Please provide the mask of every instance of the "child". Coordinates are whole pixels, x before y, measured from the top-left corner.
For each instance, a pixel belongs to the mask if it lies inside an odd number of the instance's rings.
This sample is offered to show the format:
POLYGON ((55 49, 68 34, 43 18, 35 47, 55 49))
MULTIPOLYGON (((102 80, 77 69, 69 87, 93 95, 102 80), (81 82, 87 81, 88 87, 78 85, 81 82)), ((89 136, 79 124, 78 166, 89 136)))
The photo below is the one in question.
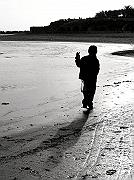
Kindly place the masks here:
POLYGON ((83 88, 83 93, 84 99, 82 100, 83 108, 89 108, 87 109, 92 110, 93 108, 93 100, 96 89, 97 76, 99 72, 100 68, 99 60, 98 60, 96 56, 97 52, 97 47, 93 45, 89 47, 88 51, 88 55, 81 58, 80 57, 80 53, 78 52, 76 53, 75 62, 77 66, 78 67, 80 68, 79 79, 81 79, 84 85, 83 88))

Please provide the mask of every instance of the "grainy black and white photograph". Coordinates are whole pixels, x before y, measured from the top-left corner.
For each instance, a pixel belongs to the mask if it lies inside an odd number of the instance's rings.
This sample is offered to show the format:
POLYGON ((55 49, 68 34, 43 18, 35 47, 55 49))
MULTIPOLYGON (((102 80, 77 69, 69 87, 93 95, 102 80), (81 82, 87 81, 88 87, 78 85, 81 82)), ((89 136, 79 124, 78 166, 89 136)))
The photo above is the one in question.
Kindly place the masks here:
POLYGON ((0 180, 134 180, 134 0, 115 0, 111 1, 101 0, 8 0, 0 0, 0 180))

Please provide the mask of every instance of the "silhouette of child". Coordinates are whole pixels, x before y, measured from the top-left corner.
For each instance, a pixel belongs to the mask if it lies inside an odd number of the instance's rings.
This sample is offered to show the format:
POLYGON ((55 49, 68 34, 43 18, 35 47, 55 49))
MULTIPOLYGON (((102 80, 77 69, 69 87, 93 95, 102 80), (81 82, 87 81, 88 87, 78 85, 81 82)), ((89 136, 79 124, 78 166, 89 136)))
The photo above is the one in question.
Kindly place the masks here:
POLYGON ((96 56, 97 52, 97 47, 93 45, 91 45, 88 50, 88 55, 81 58, 80 57, 80 52, 78 52, 76 53, 75 62, 77 66, 78 67, 80 68, 79 79, 81 79, 83 83, 83 93, 84 99, 82 100, 83 108, 89 108, 89 110, 93 109, 93 100, 96 89, 97 76, 99 72, 100 68, 99 60, 98 60, 96 56))

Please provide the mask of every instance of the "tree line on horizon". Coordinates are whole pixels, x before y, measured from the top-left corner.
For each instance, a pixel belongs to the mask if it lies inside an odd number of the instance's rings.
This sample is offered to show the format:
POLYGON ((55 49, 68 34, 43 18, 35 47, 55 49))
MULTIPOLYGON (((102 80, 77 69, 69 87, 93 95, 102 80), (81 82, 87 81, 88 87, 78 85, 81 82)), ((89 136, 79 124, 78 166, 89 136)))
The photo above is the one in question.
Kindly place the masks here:
POLYGON ((77 19, 69 19, 71 18, 65 19, 61 19, 57 21, 53 22, 51 22, 49 26, 37 27, 30 27, 30 33, 39 34, 45 34, 68 33, 82 33, 99 32, 103 32, 101 31, 108 32, 134 32, 134 8, 131 6, 126 6, 123 8, 124 9, 103 11, 96 13, 95 17, 91 18, 87 18, 85 19, 81 18, 77 19))
MULTIPOLYGON (((96 14, 93 18, 89 18, 83 19, 84 18, 74 19, 69 19, 71 18, 65 19, 61 19, 57 21, 49 23, 51 24, 47 26, 37 27, 30 27, 30 33, 32 34, 57 34, 55 33, 62 34, 84 33, 101 32, 134 32, 134 9, 133 7, 129 5, 130 6, 125 6, 123 9, 115 10, 101 11, 97 13, 96 14)), ((8 33, 6 34, 15 33, 21 33, 26 32, 24 33, 29 33, 28 31, 9 31, 3 32, 5 31, 0 31, 0 34, 3 34, 8 33)))

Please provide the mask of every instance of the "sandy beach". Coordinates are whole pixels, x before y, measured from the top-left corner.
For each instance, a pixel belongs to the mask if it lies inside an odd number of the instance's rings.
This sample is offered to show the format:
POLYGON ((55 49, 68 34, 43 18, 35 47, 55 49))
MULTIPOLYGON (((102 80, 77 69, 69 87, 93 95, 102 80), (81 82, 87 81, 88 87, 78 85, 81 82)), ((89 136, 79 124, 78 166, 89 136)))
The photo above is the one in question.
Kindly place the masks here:
POLYGON ((134 108, 134 78, 133 41, 128 42, 129 39, 113 43, 114 39, 106 42, 106 40, 99 42, 97 40, 81 42, 70 42, 42 41, 38 40, 33 42, 32 39, 28 41, 15 41, 12 39, 5 40, 1 38, 0 51, 0 145, 0 180, 63 180, 67 179, 74 180, 81 180, 83 179, 90 180, 94 179, 99 180, 134 180, 133 170, 134 158, 133 160, 134 150, 134 128, 133 120, 134 108), (74 59, 76 51, 80 51, 82 56, 87 54, 87 49, 92 42, 98 47, 98 59, 100 60, 101 68, 98 78, 96 95, 94 101, 94 109, 88 114, 84 114, 81 108, 82 95, 80 91, 80 81, 78 77, 79 70, 75 65, 74 59))

